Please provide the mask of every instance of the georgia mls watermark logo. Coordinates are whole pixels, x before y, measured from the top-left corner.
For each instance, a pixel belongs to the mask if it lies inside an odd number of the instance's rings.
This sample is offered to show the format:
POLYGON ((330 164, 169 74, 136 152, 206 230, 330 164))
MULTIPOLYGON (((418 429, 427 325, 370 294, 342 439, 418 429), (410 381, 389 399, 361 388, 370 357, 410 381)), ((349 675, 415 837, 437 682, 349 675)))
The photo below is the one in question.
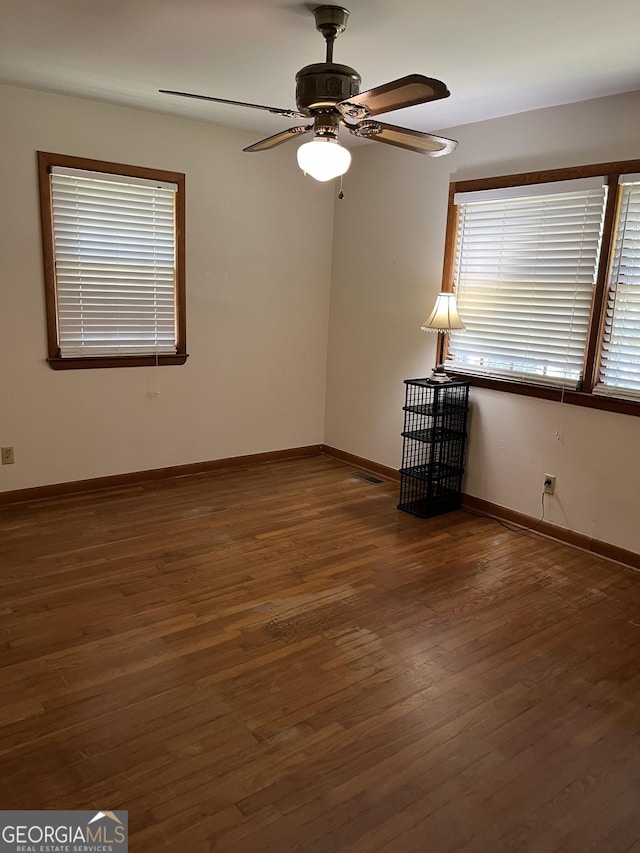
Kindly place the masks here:
POLYGON ((128 811, 0 811, 0 853, 128 853, 128 811))

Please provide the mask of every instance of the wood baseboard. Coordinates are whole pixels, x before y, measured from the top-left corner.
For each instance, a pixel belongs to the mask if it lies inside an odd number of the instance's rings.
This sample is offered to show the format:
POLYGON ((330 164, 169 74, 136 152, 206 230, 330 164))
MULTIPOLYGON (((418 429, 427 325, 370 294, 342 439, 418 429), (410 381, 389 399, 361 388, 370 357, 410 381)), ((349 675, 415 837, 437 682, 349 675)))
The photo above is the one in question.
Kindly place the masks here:
MULTIPOLYGON (((152 481, 200 474, 214 471, 316 456, 322 454, 356 468, 369 472, 393 482, 399 482, 400 476, 397 470, 328 445, 319 444, 314 445, 155 469, 10 491, 0 492, 0 505, 47 499, 117 487, 126 487, 152 481)), ((544 521, 497 504, 463 493, 461 499, 461 509, 482 514, 527 528, 535 528, 536 532, 554 539, 640 570, 640 554, 544 521)))
MULTIPOLYGON (((538 532, 548 537, 640 570, 640 554, 619 547, 544 521, 539 524, 539 519, 463 493, 461 497, 461 509, 485 515, 527 528, 534 528, 538 532)), ((378 475, 394 482, 399 482, 400 476, 399 471, 367 459, 327 445, 322 445, 321 450, 323 454, 352 466, 378 475)))
POLYGON ((352 466, 377 475, 395 482, 399 482, 400 478, 399 472, 395 469, 389 467, 338 449, 327 445, 321 445, 321 452, 325 455, 352 466))
POLYGON ((10 491, 0 492, 0 505, 6 504, 46 499, 116 487, 124 487, 152 481, 200 474, 224 469, 276 462, 297 458, 317 456, 322 452, 322 445, 315 445, 200 462, 89 479, 10 491))
POLYGON ((461 500, 461 509, 485 515, 531 529, 535 528, 535 532, 580 548, 587 551, 629 566, 635 569, 640 569, 640 554, 619 547, 544 521, 539 523, 539 519, 464 493, 461 500))

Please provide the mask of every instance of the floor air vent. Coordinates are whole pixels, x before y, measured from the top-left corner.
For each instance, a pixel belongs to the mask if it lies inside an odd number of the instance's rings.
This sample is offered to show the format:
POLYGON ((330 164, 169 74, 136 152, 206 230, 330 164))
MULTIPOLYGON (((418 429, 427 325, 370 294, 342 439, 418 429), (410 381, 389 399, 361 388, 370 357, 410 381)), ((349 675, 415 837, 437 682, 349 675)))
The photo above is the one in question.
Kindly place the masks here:
POLYGON ((383 480, 374 476, 374 475, 363 472, 355 471, 356 472, 351 472, 350 476, 358 479, 363 480, 372 484, 378 484, 383 482, 383 480))

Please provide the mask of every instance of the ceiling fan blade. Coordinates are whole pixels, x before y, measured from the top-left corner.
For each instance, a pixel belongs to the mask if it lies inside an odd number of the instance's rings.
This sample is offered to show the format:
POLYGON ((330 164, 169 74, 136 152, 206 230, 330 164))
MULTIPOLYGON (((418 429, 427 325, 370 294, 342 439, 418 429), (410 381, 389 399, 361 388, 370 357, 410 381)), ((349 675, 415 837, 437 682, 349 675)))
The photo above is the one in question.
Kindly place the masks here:
POLYGON ((261 140, 244 149, 243 152, 254 152, 268 150, 277 146, 297 136, 308 132, 313 129, 313 124, 306 126, 301 126, 293 127, 261 140))
POLYGON ((431 134, 374 121, 363 121, 353 128, 349 128, 351 133, 360 137, 389 144, 419 153, 427 154, 434 157, 449 154, 457 147, 457 141, 431 134))
POLYGON ((418 74, 413 74, 369 90, 336 104, 336 108, 340 111, 345 118, 360 119, 395 110, 448 97, 450 93, 445 84, 441 81, 418 74))
POLYGON ((248 103, 202 95, 168 90, 159 90, 160 93, 207 101, 229 105, 246 107, 270 112, 270 113, 290 118, 308 118, 299 111, 283 109, 267 106, 248 103))

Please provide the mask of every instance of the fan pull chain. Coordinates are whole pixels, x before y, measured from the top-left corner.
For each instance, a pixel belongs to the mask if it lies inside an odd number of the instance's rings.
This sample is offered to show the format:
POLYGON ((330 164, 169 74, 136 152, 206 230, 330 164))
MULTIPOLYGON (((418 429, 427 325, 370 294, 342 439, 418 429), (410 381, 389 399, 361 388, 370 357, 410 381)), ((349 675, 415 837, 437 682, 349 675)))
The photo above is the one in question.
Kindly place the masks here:
POLYGON ((344 198, 343 185, 343 176, 340 176, 340 189, 338 195, 338 199, 341 200, 344 198))

